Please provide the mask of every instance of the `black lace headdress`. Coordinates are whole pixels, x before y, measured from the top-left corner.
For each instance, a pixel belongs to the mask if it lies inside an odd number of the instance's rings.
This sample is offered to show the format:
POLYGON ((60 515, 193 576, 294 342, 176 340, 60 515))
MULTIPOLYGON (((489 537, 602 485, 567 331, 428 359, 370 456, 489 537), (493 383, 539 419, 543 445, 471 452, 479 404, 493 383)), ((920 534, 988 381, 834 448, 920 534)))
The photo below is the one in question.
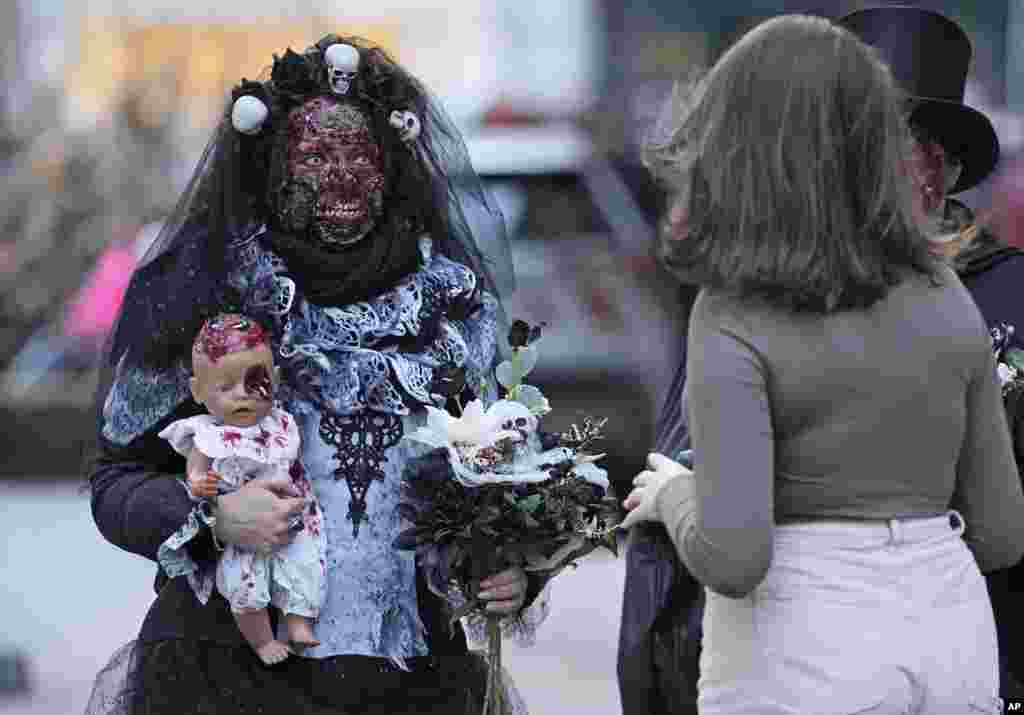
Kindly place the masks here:
POLYGON ((429 234, 435 251, 474 270, 481 288, 498 298, 512 292, 513 275, 503 218, 473 169, 459 131, 425 87, 379 48, 358 38, 328 35, 299 55, 290 49, 275 58, 268 78, 261 81, 242 80, 232 92, 221 119, 175 209, 134 273, 106 352, 97 394, 101 405, 119 367, 166 370, 186 359, 193 337, 206 317, 236 307, 242 298, 227 289, 228 245, 267 225, 267 239, 296 275, 310 301, 339 306, 377 295, 420 266, 419 237, 429 234), (357 49, 360 68, 346 97, 364 109, 383 154, 388 182, 384 214, 372 233, 351 248, 329 251, 275 226, 275 204, 283 184, 289 110, 318 95, 332 96, 326 50, 339 42, 357 49), (245 134, 233 127, 231 113, 236 100, 247 94, 259 99, 270 112, 256 132, 245 134), (412 141, 392 124, 394 111, 411 112, 419 120, 418 135, 412 141))

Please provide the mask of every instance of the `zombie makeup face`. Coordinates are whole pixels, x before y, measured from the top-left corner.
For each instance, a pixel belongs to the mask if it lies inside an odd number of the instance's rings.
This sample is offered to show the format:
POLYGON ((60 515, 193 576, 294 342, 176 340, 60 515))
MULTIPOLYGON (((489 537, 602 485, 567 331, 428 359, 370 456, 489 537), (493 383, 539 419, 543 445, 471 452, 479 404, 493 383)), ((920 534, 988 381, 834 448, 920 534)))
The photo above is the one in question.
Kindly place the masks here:
POLYGON ((921 131, 915 131, 910 150, 909 164, 914 185, 915 208, 931 233, 940 230, 942 210, 946 195, 958 181, 962 168, 961 163, 953 156, 945 151, 942 145, 921 131))
POLYGON ((368 118, 358 106, 339 98, 323 96, 310 99, 289 114, 287 146, 287 178, 278 196, 278 219, 284 229, 298 233, 307 233, 326 247, 342 247, 354 244, 368 235, 382 215, 386 185, 382 149, 372 134, 368 118))
POLYGON ((194 399, 222 424, 243 427, 255 426, 270 412, 278 377, 267 335, 257 324, 241 316, 228 315, 216 317, 204 325, 193 347, 193 376, 190 383, 194 399))

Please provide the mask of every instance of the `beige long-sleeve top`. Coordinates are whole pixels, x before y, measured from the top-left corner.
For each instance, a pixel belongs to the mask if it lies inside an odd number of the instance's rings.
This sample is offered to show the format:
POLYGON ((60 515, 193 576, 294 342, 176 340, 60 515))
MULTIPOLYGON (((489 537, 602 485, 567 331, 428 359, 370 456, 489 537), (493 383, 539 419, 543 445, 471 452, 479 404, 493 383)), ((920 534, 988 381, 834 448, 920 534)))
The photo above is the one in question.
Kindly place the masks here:
POLYGON ((685 404, 696 456, 694 476, 672 479, 657 496, 657 514, 665 523, 685 564, 699 581, 724 596, 743 597, 760 584, 772 560, 774 524, 801 519, 886 519, 940 514, 953 507, 966 521, 965 539, 983 571, 1007 567, 1024 554, 1024 498, 1014 459, 988 329, 967 291, 952 270, 943 270, 938 286, 925 276, 910 276, 870 309, 826 315, 787 312, 765 304, 701 292, 690 317, 685 404))

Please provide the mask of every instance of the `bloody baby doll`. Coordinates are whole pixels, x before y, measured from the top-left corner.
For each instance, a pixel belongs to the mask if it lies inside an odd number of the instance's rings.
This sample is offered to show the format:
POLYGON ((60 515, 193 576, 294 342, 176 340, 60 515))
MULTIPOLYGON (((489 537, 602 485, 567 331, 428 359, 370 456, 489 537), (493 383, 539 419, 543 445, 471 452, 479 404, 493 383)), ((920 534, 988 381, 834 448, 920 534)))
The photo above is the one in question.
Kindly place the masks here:
POLYGON ((244 550, 228 544, 218 560, 215 577, 218 592, 228 601, 241 633, 267 665, 282 661, 292 652, 319 645, 312 628, 322 603, 324 590, 323 540, 320 525, 320 509, 298 460, 300 439, 293 416, 274 406, 274 394, 278 381, 268 334, 257 322, 238 314, 221 314, 205 322, 193 345, 191 389, 194 400, 205 407, 208 413, 175 421, 159 434, 187 459, 187 486, 193 499, 216 499, 218 493, 229 492, 256 478, 287 474, 308 504, 302 515, 294 517, 291 527, 295 535, 290 543, 276 550, 244 550), (273 604, 283 615, 284 639, 275 639, 267 607, 273 604))

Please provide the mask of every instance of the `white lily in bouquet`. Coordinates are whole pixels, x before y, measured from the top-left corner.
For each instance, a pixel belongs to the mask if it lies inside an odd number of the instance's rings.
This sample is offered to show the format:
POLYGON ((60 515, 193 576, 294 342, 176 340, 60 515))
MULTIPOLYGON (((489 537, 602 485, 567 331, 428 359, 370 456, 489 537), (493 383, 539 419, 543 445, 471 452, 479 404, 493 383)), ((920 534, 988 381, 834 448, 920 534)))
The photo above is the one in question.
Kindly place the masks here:
POLYGON ((509 333, 512 358, 499 364, 494 374, 505 395, 489 404, 475 398, 461 408, 457 399, 464 387, 464 372, 452 367, 440 370, 435 385, 440 397, 455 406, 451 411, 428 407, 426 424, 404 438, 432 448, 421 457, 411 461, 404 475, 404 498, 399 512, 411 525, 395 540, 395 548, 416 550, 429 587, 453 604, 451 622, 463 617, 486 619, 490 667, 484 715, 500 712, 500 617, 485 612, 477 598, 481 579, 502 569, 516 565, 547 580, 600 546, 617 553, 614 531, 621 515, 605 471, 596 464, 603 455, 590 452, 606 421, 589 418, 560 435, 540 430, 540 419, 552 409, 540 389, 522 381, 535 368, 541 328, 515 320, 509 333))
MULTIPOLYGON (((545 449, 537 430, 539 422, 538 417, 527 405, 512 399, 501 399, 485 408, 481 399, 474 399, 466 405, 460 416, 454 416, 445 411, 428 407, 427 425, 412 433, 408 438, 433 447, 446 449, 455 478, 464 486, 477 487, 487 484, 524 484, 544 482, 552 478, 551 465, 563 463, 576 463, 575 475, 607 490, 608 480, 605 471, 593 465, 592 460, 604 455, 594 455, 587 461, 576 461, 577 454, 566 446, 556 446, 545 449)), ((539 396, 539 390, 532 388, 539 396)))

